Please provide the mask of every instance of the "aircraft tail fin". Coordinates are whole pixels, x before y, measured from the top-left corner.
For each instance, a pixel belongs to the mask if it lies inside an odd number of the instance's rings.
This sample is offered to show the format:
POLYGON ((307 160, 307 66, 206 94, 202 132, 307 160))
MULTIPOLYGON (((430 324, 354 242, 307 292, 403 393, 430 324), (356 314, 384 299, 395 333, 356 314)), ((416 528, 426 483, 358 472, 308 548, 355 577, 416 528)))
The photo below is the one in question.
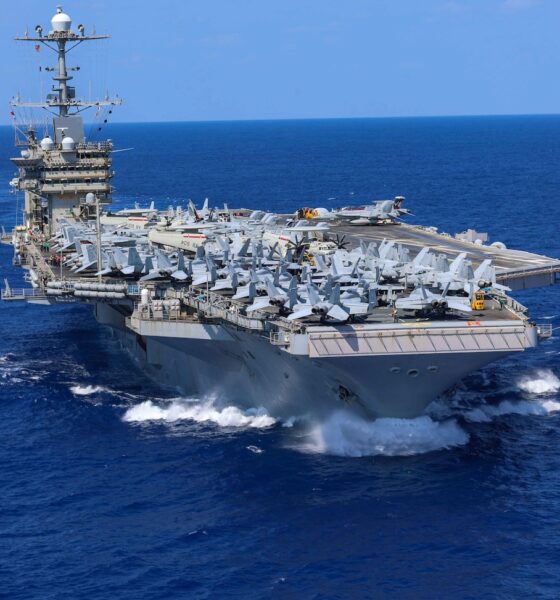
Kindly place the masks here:
POLYGON ((452 262, 449 268, 449 271, 454 274, 459 272, 459 271, 462 267, 464 261, 465 261, 467 254, 465 253, 460 253, 460 254, 455 257, 455 258, 452 262))
POLYGON ((417 266, 422 265, 424 260, 430 249, 429 247, 423 247, 418 253, 415 257, 412 262, 413 265, 417 266))
POLYGON ((148 273, 154 269, 153 261, 152 257, 148 256, 147 258, 146 256, 145 262, 144 264, 146 273, 148 273))
POLYGON ((490 269, 492 261, 491 259, 486 259, 480 264, 474 272, 474 279, 479 280, 488 278, 487 275, 487 271, 488 273, 492 270, 490 269))
POLYGON ((269 297, 273 297, 277 295, 278 295, 278 290, 270 279, 266 278, 266 286, 269 297))
POLYGON ((317 291, 317 290, 313 284, 308 284, 307 288, 308 292, 309 300, 312 305, 314 305, 318 304, 321 300, 321 299, 317 291))
POLYGON ((330 297, 330 303, 334 305, 336 305, 340 304, 340 285, 338 284, 334 286, 333 286, 330 297))

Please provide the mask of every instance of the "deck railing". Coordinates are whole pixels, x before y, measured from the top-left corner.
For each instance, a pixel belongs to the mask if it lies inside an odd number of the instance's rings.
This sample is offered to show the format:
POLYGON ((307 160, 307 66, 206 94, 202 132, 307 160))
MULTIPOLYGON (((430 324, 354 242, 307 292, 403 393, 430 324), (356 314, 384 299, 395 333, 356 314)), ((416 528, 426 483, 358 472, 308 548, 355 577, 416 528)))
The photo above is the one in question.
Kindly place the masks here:
POLYGON ((209 322, 216 320, 226 321, 241 328, 259 331, 265 330, 265 320, 261 319, 248 317, 225 307, 214 305, 201 299, 193 298, 185 298, 182 302, 188 306, 194 309, 195 313, 187 313, 181 310, 181 300, 178 305, 171 304, 169 300, 158 300, 145 304, 139 303, 135 305, 135 315, 141 319, 165 321, 186 321, 209 322))
POLYGON ((46 299, 47 297, 43 289, 35 288, 12 288, 8 285, 0 290, 0 298, 3 300, 15 300, 23 301, 31 299, 46 299))
POLYGON ((552 324, 548 323, 544 324, 542 323, 536 325, 537 329, 537 333, 540 338, 545 338, 543 339, 550 338, 552 335, 553 329, 552 324))
POLYGON ((243 314, 247 306, 243 303, 210 291, 185 290, 177 294, 176 298, 170 298, 159 300, 151 300, 146 304, 136 303, 135 308, 135 313, 140 319, 161 320, 194 320, 205 322, 224 321, 243 329, 264 332, 279 332, 276 341, 277 345, 283 345, 289 333, 301 333, 304 329, 303 325, 286 319, 277 315, 268 315, 261 311, 256 311, 250 315, 243 314), (191 308, 194 312, 188 313, 181 309, 181 305, 191 308), (179 304, 173 304, 174 299, 179 304))

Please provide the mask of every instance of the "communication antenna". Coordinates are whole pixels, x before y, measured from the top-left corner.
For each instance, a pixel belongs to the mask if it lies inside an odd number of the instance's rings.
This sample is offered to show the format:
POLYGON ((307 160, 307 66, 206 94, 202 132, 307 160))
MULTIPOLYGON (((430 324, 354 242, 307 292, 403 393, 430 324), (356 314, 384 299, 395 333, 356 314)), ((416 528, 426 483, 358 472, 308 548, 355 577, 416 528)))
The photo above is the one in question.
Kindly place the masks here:
POLYGON ((40 24, 35 27, 35 34, 30 36, 28 30, 23 37, 16 37, 16 41, 30 42, 35 43, 35 48, 38 52, 44 46, 57 55, 57 65, 53 67, 47 67, 45 71, 53 73, 52 79, 55 83, 52 89, 54 93, 48 94, 45 101, 33 102, 23 102, 19 97, 15 97, 10 103, 13 108, 33 109, 39 108, 61 117, 77 114, 90 108, 111 107, 122 104, 122 99, 117 97, 113 98, 108 95, 103 99, 94 102, 90 99, 86 101, 76 98, 74 86, 69 85, 73 78, 68 72, 80 71, 80 66, 67 67, 67 54, 83 42, 109 39, 109 35, 97 35, 94 28, 92 34, 88 35, 83 24, 79 24, 77 33, 71 30, 72 20, 64 11, 60 4, 51 22, 51 30, 46 34, 40 24))

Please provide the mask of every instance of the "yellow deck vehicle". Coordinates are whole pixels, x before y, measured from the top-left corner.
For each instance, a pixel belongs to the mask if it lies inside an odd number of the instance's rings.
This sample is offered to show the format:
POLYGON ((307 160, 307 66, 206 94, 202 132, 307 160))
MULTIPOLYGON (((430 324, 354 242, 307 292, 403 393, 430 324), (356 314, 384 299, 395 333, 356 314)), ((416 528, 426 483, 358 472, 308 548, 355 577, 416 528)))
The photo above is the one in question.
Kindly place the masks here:
POLYGON ((471 308, 474 310, 480 310, 480 311, 484 310, 485 305, 484 298, 485 300, 485 295, 483 291, 480 290, 475 292, 474 296, 471 302, 471 308))

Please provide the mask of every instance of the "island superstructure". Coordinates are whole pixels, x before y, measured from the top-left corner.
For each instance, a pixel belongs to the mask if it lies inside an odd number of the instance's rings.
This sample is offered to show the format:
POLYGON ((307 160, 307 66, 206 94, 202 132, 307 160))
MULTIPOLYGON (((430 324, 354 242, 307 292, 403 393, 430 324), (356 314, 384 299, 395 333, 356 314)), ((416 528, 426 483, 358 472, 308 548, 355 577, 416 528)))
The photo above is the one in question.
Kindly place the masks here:
POLYGON ((110 203, 112 189, 110 183, 112 176, 110 155, 112 150, 112 140, 91 142, 86 140, 82 113, 88 109, 98 110, 119 105, 122 101, 117 98, 106 98, 93 101, 80 99, 71 83, 73 79, 73 72, 79 71, 79 66, 67 66, 67 55, 81 43, 108 39, 107 35, 87 34, 83 25, 78 25, 78 33, 73 32, 71 19, 59 6, 51 22, 51 30, 45 33, 40 25, 36 26, 34 35, 27 33, 15 40, 32 43, 37 50, 43 47, 56 55, 56 66, 46 66, 45 71, 51 72, 54 83, 51 91, 44 100, 36 102, 24 102, 18 97, 12 98, 11 105, 14 110, 23 109, 42 110, 53 116, 50 131, 40 139, 31 122, 26 124, 27 129, 23 131, 16 125, 18 144, 25 149, 12 162, 18 167, 20 176, 12 181, 12 186, 25 193, 25 225, 46 235, 53 235, 64 216, 71 215, 76 218, 88 217, 90 208, 82 201, 87 193, 93 193, 103 204, 110 203))
MULTIPOLYGON (((81 302, 92 306, 98 322, 109 326, 129 352, 161 383, 178 387, 186 394, 224 399, 246 407, 264 407, 275 416, 326 415, 343 407, 366 417, 418 417, 432 400, 471 372, 491 362, 534 346, 550 334, 550 328, 532 323, 525 308, 507 295, 508 290, 556 283, 560 263, 547 257, 459 240, 398 222, 405 213, 402 197, 338 211, 304 209, 293 215, 280 215, 259 210, 201 207, 173 208, 163 211, 138 207, 112 213, 106 210, 111 198, 110 143, 85 140, 81 110, 100 105, 77 99, 65 59, 75 44, 105 36, 87 36, 82 25, 73 33, 71 20, 59 6, 48 35, 38 26, 35 36, 18 38, 54 47, 58 57, 53 94, 35 105, 55 113, 48 132, 41 137, 28 127, 20 157, 12 159, 20 171, 11 186, 25 194, 24 224, 15 228, 8 240, 14 245, 14 261, 28 271, 31 288, 17 290, 6 281, 2 299, 52 305, 81 302)), ((105 105, 117 105, 121 100, 104 99, 105 105)))

